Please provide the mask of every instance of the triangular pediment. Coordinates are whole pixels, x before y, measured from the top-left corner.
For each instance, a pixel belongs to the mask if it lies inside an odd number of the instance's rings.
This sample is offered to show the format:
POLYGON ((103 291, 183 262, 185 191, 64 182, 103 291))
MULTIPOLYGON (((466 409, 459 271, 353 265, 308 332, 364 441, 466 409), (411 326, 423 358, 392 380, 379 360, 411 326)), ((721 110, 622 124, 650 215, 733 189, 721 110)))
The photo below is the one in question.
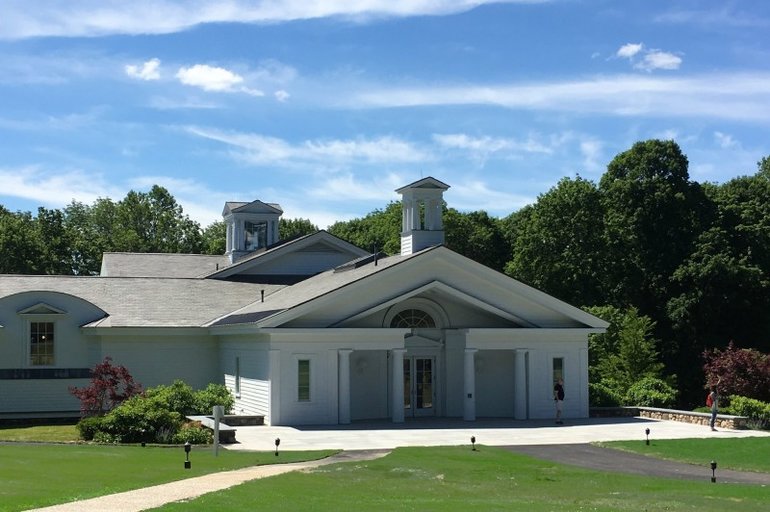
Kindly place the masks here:
POLYGON ((273 203, 266 203, 259 200, 256 200, 251 202, 226 202, 222 213, 223 217, 227 216, 234 213, 259 214, 281 214, 283 211, 279 204, 273 203))
POLYGON ((327 273, 307 281, 308 285, 300 289, 306 294, 316 292, 315 296, 305 298, 262 323, 263 327, 389 327, 387 320, 388 311, 407 301, 421 300, 430 301, 446 311, 446 320, 442 326, 453 328, 553 328, 587 329, 599 332, 607 327, 606 322, 562 301, 471 260, 445 247, 439 246, 408 256, 396 256, 374 263, 349 271, 353 274, 348 280, 342 275, 327 273))
POLYGON ((314 275, 368 254, 367 252, 325 231, 321 230, 315 233, 284 242, 280 242, 274 246, 245 257, 234 264, 207 275, 206 278, 223 279, 233 279, 239 276, 280 275, 314 275))
POLYGON ((23 315, 41 315, 62 314, 66 314, 66 311, 60 309, 50 305, 43 302, 41 302, 34 305, 30 306, 18 311, 18 314, 23 315))
POLYGON ((450 188, 448 185, 432 177, 426 177, 414 182, 407 185, 396 190, 397 193, 402 193, 407 190, 412 189, 429 189, 446 190, 450 188))

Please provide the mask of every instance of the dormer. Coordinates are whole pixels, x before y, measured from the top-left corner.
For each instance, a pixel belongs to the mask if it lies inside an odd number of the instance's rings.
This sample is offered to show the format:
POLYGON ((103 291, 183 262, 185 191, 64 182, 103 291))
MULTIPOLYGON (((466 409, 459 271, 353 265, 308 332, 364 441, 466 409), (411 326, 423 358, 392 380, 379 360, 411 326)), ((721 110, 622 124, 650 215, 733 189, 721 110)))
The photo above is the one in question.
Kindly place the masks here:
POLYGON ((443 210, 444 202, 442 193, 450 187, 446 184, 430 176, 395 190, 402 195, 402 220, 401 243, 401 255, 408 255, 432 246, 444 244, 443 210))
POLYGON ((267 203, 257 200, 249 203, 241 202, 226 202, 223 212, 223 219, 226 226, 226 255, 232 263, 245 256, 258 250, 262 250, 279 241, 279 219, 283 212, 279 204, 267 203))

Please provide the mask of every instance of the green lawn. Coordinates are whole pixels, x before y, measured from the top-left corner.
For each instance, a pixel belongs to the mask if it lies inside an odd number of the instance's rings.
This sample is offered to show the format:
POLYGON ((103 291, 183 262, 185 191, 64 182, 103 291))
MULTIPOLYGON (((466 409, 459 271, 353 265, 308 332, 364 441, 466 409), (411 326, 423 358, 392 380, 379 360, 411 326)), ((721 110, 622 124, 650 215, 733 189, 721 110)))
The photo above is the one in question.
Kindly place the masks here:
POLYGON ((465 511, 471 510, 572 511, 726 511, 767 511, 770 500, 770 488, 759 486, 715 484, 705 482, 652 478, 586 470, 539 460, 500 449, 481 446, 477 452, 465 447, 400 448, 384 458, 366 462, 327 465, 308 473, 294 473, 253 481, 182 504, 170 504, 157 510, 167 511, 326 510, 332 511, 389 510, 465 511))
POLYGON ((75 425, 44 425, 40 426, 28 426, 22 427, 0 426, 0 441, 42 442, 76 442, 79 438, 79 433, 75 425))
MULTIPOLYGON (((476 510, 576 511, 695 510, 766 511, 770 496, 769 487, 652 478, 587 470, 544 461, 482 445, 477 452, 468 447, 402 448, 379 460, 326 466, 309 473, 295 473, 254 481, 183 504, 168 505, 161 510, 476 510)), ((272 452, 235 452, 223 450, 214 458, 211 447, 194 447, 191 455, 192 469, 184 470, 184 451, 179 447, 102 446, 75 444, 40 445, 13 443, 0 445, 0 511, 17 511, 107 494, 218 471, 277 462, 272 452)), ((770 438, 744 438, 740 439, 699 439, 668 441, 603 443, 603 445, 701 464, 714 458, 721 468, 748 469, 770 473, 770 438)), ((331 452, 282 452, 278 459, 282 462, 316 459, 331 452)), ((3 439, 14 429, 3 429, 3 439)))
POLYGON ((108 446, 65 444, 35 445, 12 443, 0 445, 0 511, 17 511, 119 492, 204 474, 269 463, 319 459, 334 452, 283 452, 277 457, 271 452, 239 452, 221 450, 216 458, 211 447, 194 447, 190 455, 192 469, 184 469, 185 453, 181 447, 108 446))
POLYGON ((596 443, 601 446, 636 452, 660 458, 687 462, 707 466, 712 459, 717 462, 719 468, 770 473, 770 438, 764 437, 750 437, 739 439, 694 439, 672 440, 651 440, 650 445, 637 441, 627 441, 596 443))

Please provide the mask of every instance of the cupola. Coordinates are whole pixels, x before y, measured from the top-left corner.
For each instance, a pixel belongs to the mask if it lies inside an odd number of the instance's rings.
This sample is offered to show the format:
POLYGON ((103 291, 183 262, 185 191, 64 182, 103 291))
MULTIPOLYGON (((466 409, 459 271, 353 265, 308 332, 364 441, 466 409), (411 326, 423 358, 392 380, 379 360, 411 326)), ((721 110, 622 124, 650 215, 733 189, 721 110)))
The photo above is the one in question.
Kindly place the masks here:
POLYGON ((443 192, 450 187, 446 184, 431 177, 427 177, 405 186, 396 190, 402 197, 401 255, 409 255, 426 248, 444 243, 443 210, 443 192))
POLYGON ((283 212, 279 204, 267 203, 257 200, 249 203, 241 202, 226 202, 223 212, 223 219, 226 226, 226 255, 232 263, 245 256, 256 251, 261 250, 279 241, 279 219, 283 212))

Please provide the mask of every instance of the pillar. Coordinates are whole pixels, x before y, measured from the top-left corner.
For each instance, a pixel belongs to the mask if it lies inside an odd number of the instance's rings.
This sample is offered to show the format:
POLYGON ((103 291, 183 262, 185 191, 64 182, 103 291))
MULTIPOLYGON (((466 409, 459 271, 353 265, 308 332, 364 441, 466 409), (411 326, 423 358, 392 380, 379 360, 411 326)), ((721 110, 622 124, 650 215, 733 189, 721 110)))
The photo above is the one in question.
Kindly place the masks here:
POLYGON ((528 401, 527 370, 527 350, 517 349, 515 352, 515 368, 514 375, 515 379, 514 388, 514 419, 521 420, 527 419, 528 415, 527 406, 528 401))
POLYGON ((475 405, 476 401, 475 394, 475 354, 478 350, 474 348, 466 348, 464 354, 464 410, 463 419, 467 421, 475 421, 476 417, 476 410, 475 405))
POLYGON ((393 423, 404 423, 404 386, 403 359, 407 349, 400 348, 392 350, 392 419, 393 423))
POLYGON ((350 424, 351 420, 351 413, 350 406, 351 402, 350 395, 350 359, 351 349, 340 349, 338 353, 338 420, 339 424, 350 424))

